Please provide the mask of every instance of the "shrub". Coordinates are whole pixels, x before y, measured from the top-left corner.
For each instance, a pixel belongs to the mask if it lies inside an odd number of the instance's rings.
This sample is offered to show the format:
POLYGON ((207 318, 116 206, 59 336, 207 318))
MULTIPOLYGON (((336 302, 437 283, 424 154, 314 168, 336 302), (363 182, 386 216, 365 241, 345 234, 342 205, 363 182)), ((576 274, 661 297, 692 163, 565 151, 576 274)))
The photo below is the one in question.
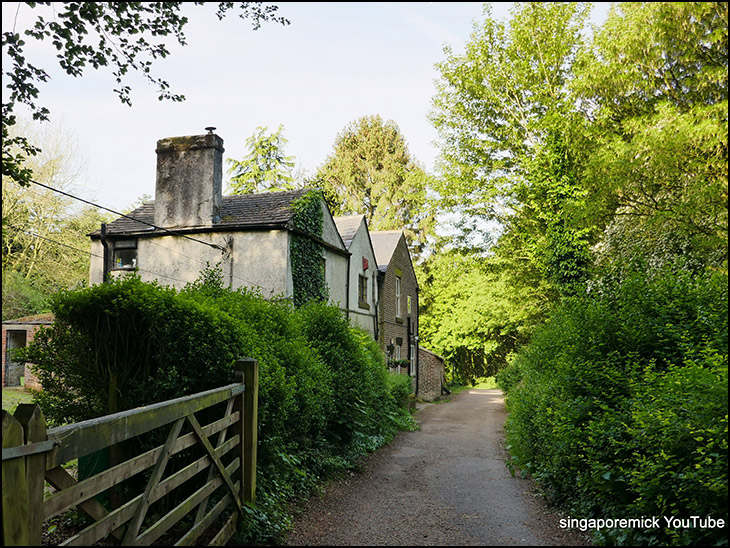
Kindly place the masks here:
MULTIPOLYGON (((660 516, 688 517, 695 515, 727 519, 727 273, 697 275, 667 268, 650 278, 634 273, 621 283, 597 285, 591 293, 565 300, 549 321, 499 378, 508 391, 508 441, 514 464, 533 474, 552 499, 573 515, 588 518, 660 516)), ((715 544, 727 541, 724 530, 695 528, 679 529, 666 528, 641 530, 602 530, 596 540, 612 544, 715 544)))
POLYGON ((51 305, 56 319, 51 327, 41 331, 21 356, 35 365, 34 370, 45 389, 37 396, 50 423, 57 424, 83 420, 216 387, 231 381, 231 365, 237 356, 238 333, 230 318, 192 301, 179 298, 175 290, 141 282, 136 276, 74 291, 62 291, 53 296, 51 305))

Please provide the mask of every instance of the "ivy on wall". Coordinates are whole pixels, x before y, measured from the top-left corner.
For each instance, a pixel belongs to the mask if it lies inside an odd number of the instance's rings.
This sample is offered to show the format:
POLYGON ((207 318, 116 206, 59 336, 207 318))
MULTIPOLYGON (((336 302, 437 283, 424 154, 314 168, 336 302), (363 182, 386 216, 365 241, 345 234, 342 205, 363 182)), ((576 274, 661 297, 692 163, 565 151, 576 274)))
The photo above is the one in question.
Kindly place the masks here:
POLYGON ((294 305, 298 307, 313 299, 326 300, 328 295, 325 280, 322 245, 308 235, 321 240, 323 231, 323 213, 321 204, 322 200, 321 191, 313 190, 291 203, 294 214, 292 221, 294 227, 305 234, 292 233, 290 249, 293 279, 294 299, 294 305))

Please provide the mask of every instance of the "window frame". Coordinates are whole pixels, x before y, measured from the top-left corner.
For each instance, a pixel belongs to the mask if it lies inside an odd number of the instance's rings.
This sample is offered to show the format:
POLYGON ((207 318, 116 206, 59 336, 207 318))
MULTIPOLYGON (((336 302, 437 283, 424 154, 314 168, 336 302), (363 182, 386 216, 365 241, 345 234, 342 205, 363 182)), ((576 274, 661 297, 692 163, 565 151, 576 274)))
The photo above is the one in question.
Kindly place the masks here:
POLYGON ((115 271, 126 271, 137 270, 139 262, 137 239, 129 239, 127 240, 120 240, 114 241, 111 256, 111 261, 110 270, 115 271), (127 261, 122 259, 119 255, 128 255, 131 260, 127 261))
POLYGON ((369 310, 370 306, 368 302, 368 292, 369 282, 368 277, 362 274, 359 274, 358 285, 358 307, 369 310))

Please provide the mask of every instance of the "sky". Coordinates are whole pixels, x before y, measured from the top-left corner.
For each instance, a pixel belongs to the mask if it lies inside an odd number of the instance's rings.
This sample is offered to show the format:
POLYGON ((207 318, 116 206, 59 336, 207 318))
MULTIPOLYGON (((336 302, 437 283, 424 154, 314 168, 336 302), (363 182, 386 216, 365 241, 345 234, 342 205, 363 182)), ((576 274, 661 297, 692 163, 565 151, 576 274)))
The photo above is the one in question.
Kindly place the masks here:
MULTIPOLYGON (((258 31, 232 13, 219 22, 212 6, 185 7, 190 20, 185 29, 187 46, 171 45, 171 55, 154 63, 152 73, 170 82, 172 91, 187 96, 182 103, 158 100, 156 89, 137 76, 128 80, 132 88, 132 108, 121 103, 114 92, 115 82, 110 70, 87 70, 82 78, 69 77, 58 68, 51 43, 27 46, 28 61, 47 68, 52 81, 40 85, 39 103, 49 108, 53 120, 74 143, 83 168, 74 193, 112 209, 123 210, 144 195, 154 196, 157 140, 169 137, 203 134, 210 125, 224 141, 224 158, 242 159, 248 151, 244 142, 261 126, 272 132, 283 126, 287 155, 294 157, 298 168, 310 176, 331 155, 337 134, 362 116, 377 115, 397 123, 413 157, 430 173, 438 154, 436 129, 427 121, 438 75, 435 64, 446 59, 442 48, 447 44, 457 52, 463 51, 475 21, 483 20, 483 4, 466 2, 308 3, 278 3, 278 14, 289 19, 292 24, 263 23, 258 31)), ((34 10, 14 2, 2 2, 2 28, 21 30, 34 15, 34 10)), ((511 3, 499 1, 492 6, 493 17, 508 20, 511 3)), ((594 21, 604 16, 606 2, 594 9, 594 21)))

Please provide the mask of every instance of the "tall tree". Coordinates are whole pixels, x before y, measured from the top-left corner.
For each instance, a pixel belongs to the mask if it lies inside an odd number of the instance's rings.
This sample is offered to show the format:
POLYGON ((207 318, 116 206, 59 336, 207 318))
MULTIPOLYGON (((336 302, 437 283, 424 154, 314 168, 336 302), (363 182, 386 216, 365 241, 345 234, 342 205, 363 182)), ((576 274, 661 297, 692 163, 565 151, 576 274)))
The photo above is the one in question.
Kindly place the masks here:
POLYGON ((277 131, 269 134, 267 127, 258 127, 252 136, 248 138, 246 142, 249 152, 242 160, 228 159, 230 167, 228 172, 232 175, 230 188, 233 194, 245 194, 270 191, 292 190, 296 187, 293 172, 295 165, 294 157, 285 155, 285 146, 288 141, 283 135, 283 125, 280 125, 277 131))
POLYGON ((569 86, 574 76, 574 64, 583 44, 582 32, 589 10, 587 3, 518 3, 513 9, 509 24, 493 19, 489 6, 485 7, 485 20, 475 28, 463 54, 456 54, 446 47, 446 60, 439 64, 440 78, 431 116, 441 140, 439 191, 441 205, 463 217, 499 221, 503 234, 515 233, 497 245, 496 252, 502 253, 515 270, 538 268, 559 290, 569 290, 586 276, 590 235, 579 214, 584 197, 579 176, 584 153, 584 127, 569 86), (510 260, 513 256, 525 257, 528 262, 510 260))
POLYGON ((670 253, 717 255, 720 260, 727 259, 728 229, 727 193, 728 169, 727 145, 728 125, 728 3, 724 2, 673 3, 669 2, 625 2, 614 7, 581 62, 575 87, 591 125, 592 150, 583 179, 590 194, 591 213, 609 217, 610 230, 606 237, 604 250, 618 252, 630 242, 642 241, 647 252, 655 256, 670 253))
MULTIPOLYGON (((35 120, 47 120, 50 114, 48 109, 38 102, 39 86, 49 78, 45 68, 29 62, 26 56, 26 40, 49 41, 56 48, 59 65, 69 75, 79 77, 88 68, 110 67, 118 88, 114 90, 123 103, 131 105, 130 86, 125 83, 125 77, 131 72, 137 72, 158 88, 159 98, 180 101, 185 97, 171 92, 169 83, 151 74, 154 59, 166 57, 170 53, 164 40, 173 36, 181 46, 187 44, 183 30, 189 19, 180 13, 185 2, 18 2, 18 9, 32 9, 39 13, 30 27, 20 32, 14 29, 2 32, 2 53, 9 58, 10 63, 3 63, 5 85, 8 91, 8 101, 2 103, 2 173, 20 184, 28 184, 32 177, 32 170, 24 163, 28 158, 37 154, 40 149, 27 136, 16 133, 11 136, 10 128, 16 124, 15 108, 18 103, 27 107, 35 120), (41 8, 53 4, 52 19, 47 19, 41 8)), ((288 20, 275 14, 277 7, 256 2, 241 2, 236 7, 234 2, 218 2, 216 14, 220 20, 232 9, 237 9, 241 18, 250 18, 254 29, 258 29, 262 21, 273 21, 288 25, 288 20)), ((190 2, 194 5, 202 5, 206 2, 190 2)))
POLYGON ((432 179, 410 154, 406 141, 396 123, 391 120, 384 121, 379 115, 362 117, 347 126, 336 138, 333 152, 318 170, 312 183, 324 190, 326 199, 335 215, 364 214, 372 230, 404 229, 417 252, 424 246, 433 229, 433 218, 428 209, 427 190, 432 184, 432 179))
MULTIPOLYGON (((3 280, 3 319, 38 313, 45 310, 48 296, 58 289, 72 287, 89 279, 89 241, 86 235, 97 228, 101 222, 109 221, 108 216, 93 208, 79 209, 72 199, 36 185, 22 187, 4 174, 2 180, 2 258, 3 280)), ((81 163, 74 140, 67 132, 55 125, 43 128, 35 124, 20 123, 23 133, 42 145, 44 151, 28 160, 28 166, 33 169, 35 179, 48 186, 58 189, 72 190, 78 179, 81 163)))

